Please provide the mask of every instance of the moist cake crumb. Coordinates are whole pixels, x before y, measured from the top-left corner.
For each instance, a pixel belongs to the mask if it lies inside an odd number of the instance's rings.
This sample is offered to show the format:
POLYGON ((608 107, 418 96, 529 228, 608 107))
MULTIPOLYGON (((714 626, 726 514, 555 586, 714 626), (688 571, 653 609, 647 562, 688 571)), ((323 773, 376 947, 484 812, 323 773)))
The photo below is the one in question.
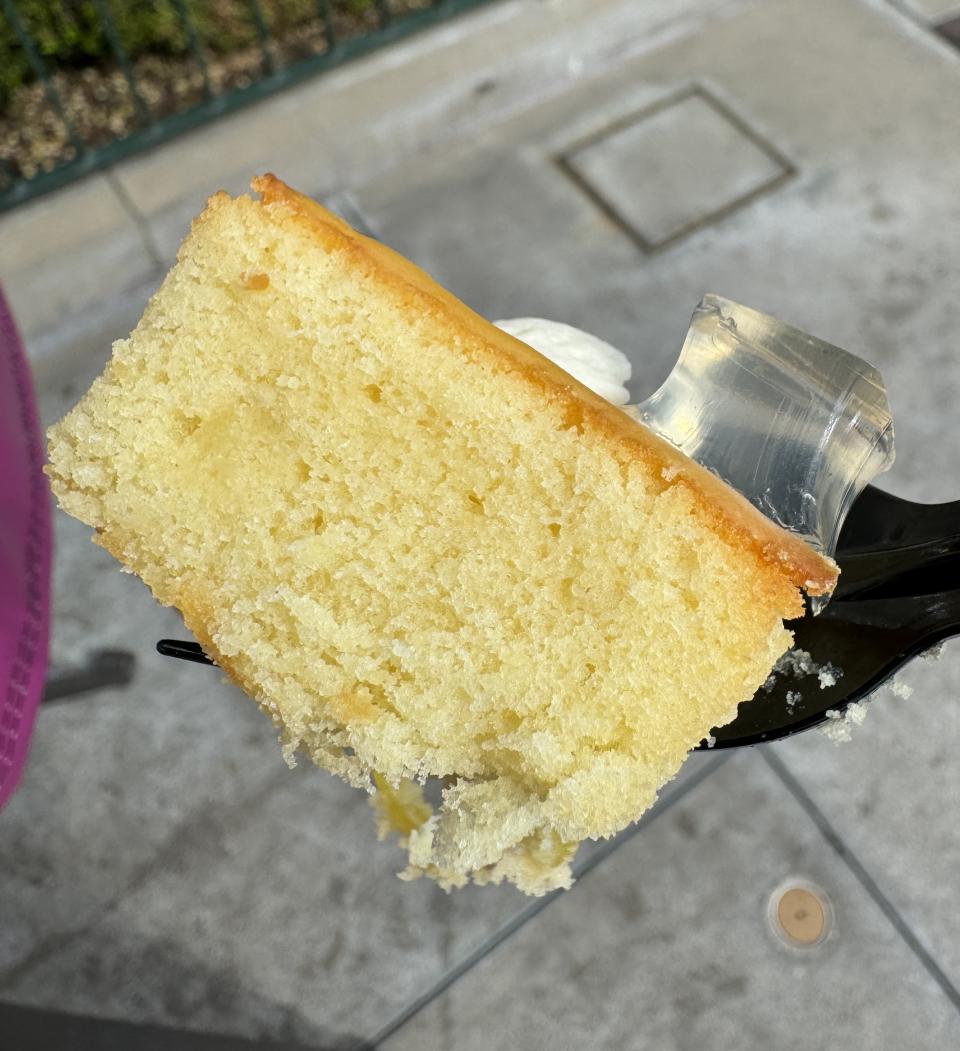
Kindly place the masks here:
POLYGON ((694 746, 751 698, 792 639, 783 622, 802 613, 801 587, 828 592, 837 567, 769 521, 723 483, 527 346, 480 318, 410 263, 268 175, 254 181, 263 199, 212 197, 132 336, 115 344, 111 362, 78 406, 50 431, 48 474, 63 508, 95 528, 96 540, 143 579, 162 603, 176 606, 208 654, 275 721, 289 762, 300 752, 372 796, 381 831, 393 828, 410 856, 405 876, 427 875, 446 887, 507 881, 534 895, 570 884, 572 854, 583 839, 611 836, 642 815, 694 746), (419 781, 443 781, 438 805, 420 797, 419 781))

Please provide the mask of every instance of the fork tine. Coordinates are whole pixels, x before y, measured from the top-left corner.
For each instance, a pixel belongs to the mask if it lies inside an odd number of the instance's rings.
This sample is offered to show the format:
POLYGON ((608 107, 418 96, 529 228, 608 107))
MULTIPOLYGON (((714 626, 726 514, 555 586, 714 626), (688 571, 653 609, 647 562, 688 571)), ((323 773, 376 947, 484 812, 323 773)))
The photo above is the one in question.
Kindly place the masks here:
POLYGON ((189 641, 182 640, 162 639, 156 643, 156 649, 161 655, 175 657, 184 660, 216 667, 216 663, 206 656, 199 644, 189 641))

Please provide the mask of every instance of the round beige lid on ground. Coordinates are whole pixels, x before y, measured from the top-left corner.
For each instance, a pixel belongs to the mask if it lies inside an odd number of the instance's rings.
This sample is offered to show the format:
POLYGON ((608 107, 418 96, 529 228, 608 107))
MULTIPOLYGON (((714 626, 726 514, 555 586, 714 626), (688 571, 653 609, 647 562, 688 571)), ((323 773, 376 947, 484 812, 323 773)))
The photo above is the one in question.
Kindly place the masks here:
POLYGON ((831 926, 831 914, 828 901, 824 893, 809 883, 798 881, 790 881, 781 885, 771 896, 768 913, 770 924, 776 935, 788 945, 804 948, 812 947, 824 940, 831 926))
POLYGON ((794 888, 783 894, 778 903, 777 918, 784 931, 792 940, 805 945, 813 944, 823 936, 825 929, 825 912, 818 898, 810 891, 804 888, 794 888))

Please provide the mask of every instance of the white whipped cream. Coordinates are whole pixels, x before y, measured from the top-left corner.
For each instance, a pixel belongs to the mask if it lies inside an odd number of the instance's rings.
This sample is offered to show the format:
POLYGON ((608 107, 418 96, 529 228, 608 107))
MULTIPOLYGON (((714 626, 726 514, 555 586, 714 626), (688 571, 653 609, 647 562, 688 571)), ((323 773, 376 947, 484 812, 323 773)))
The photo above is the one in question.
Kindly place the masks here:
POLYGON ((494 322, 497 327, 532 347, 593 391, 615 405, 624 406, 630 401, 626 384, 631 376, 631 364, 625 354, 597 337, 564 323, 538 318, 516 318, 494 322))

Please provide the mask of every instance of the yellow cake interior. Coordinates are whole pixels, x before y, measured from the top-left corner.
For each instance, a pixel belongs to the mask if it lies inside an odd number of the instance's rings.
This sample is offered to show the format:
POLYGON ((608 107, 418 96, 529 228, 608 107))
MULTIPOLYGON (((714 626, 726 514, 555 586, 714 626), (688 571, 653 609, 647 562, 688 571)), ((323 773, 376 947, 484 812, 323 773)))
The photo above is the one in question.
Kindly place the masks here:
POLYGON ((177 606, 208 652, 277 721, 287 746, 374 794, 382 826, 398 829, 409 852, 407 875, 429 874, 447 886, 507 878, 533 894, 570 883, 569 861, 579 840, 612 835, 640 816, 696 744, 754 693, 791 640, 782 620, 799 613, 804 573, 762 540, 764 527, 717 511, 698 471, 677 463, 633 420, 608 418, 598 400, 509 336, 495 335, 417 272, 274 181, 260 180, 265 199, 213 197, 132 336, 117 343, 107 372, 50 435, 50 477, 63 508, 96 528, 99 541, 143 578, 161 602, 177 606), (442 778, 443 804, 431 812, 413 782, 442 778))

